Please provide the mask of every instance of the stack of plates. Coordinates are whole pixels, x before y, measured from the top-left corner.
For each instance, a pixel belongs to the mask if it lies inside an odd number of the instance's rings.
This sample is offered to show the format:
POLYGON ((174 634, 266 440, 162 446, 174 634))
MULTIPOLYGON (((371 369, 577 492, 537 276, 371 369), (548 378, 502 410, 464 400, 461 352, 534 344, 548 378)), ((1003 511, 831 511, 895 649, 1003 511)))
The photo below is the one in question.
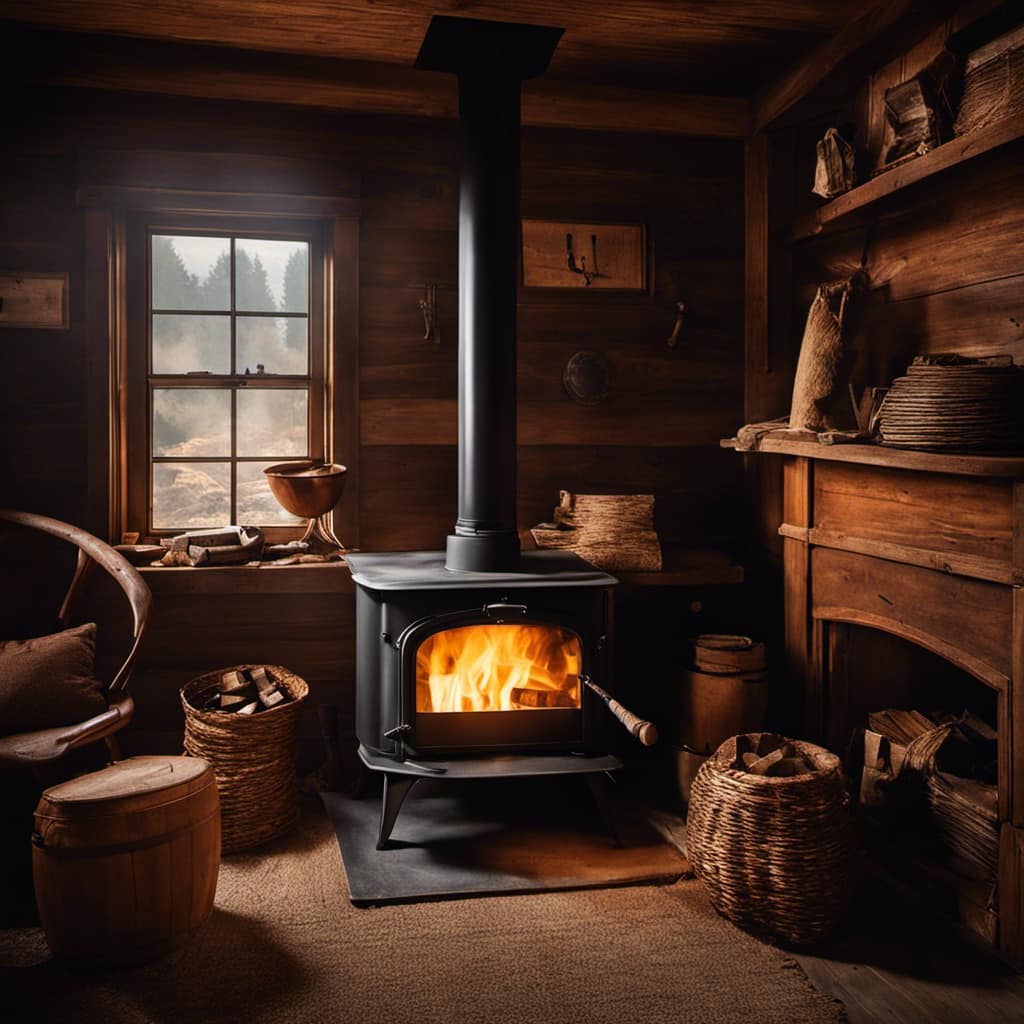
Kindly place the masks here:
POLYGON ((1008 452, 1024 449, 1024 376, 1019 368, 1011 365, 967 360, 945 363, 926 359, 914 360, 906 376, 895 379, 879 410, 879 430, 883 444, 896 447, 937 451, 977 451, 1008 452))

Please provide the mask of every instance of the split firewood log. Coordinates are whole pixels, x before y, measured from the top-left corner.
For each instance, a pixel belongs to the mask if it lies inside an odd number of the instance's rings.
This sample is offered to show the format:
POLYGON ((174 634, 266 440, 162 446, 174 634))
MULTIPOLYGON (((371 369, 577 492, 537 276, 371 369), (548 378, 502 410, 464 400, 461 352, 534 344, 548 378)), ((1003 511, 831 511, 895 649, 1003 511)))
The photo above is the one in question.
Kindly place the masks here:
POLYGON ((545 708, 571 708, 576 706, 569 694, 554 690, 519 687, 513 687, 510 693, 512 702, 522 707, 545 708))
POLYGON ((774 765, 786 758, 793 758, 796 754, 795 748, 789 744, 784 744, 770 753, 756 760, 747 767, 748 773, 756 775, 768 775, 774 765))
POLYGON ((232 694, 224 693, 220 693, 218 708, 223 711, 236 711, 251 701, 251 695, 246 692, 232 694))
POLYGON ((221 693, 233 693, 238 692, 249 687, 250 681, 239 670, 230 670, 222 674, 219 684, 219 689, 221 693))
POLYGON ((814 770, 798 751, 794 744, 774 734, 765 733, 758 736, 755 743, 750 736, 742 735, 736 737, 736 756, 731 766, 733 770, 766 777, 789 777, 809 773, 814 770))

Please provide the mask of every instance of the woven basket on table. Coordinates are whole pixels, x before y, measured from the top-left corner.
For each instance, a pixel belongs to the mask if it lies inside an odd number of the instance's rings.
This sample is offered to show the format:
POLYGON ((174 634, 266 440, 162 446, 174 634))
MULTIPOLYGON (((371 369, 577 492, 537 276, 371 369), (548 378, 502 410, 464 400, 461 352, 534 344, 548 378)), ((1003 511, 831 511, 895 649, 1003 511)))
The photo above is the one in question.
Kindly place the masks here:
MULTIPOLYGON (((297 817, 295 752, 301 706, 309 691, 305 681, 285 668, 264 665, 292 700, 253 715, 241 716, 203 708, 218 689, 221 676, 232 669, 222 669, 194 678, 180 692, 185 715, 185 753, 209 760, 216 775, 221 805, 223 853, 245 850, 283 834, 294 825, 297 817)), ((253 665, 233 666, 235 671, 257 667, 253 665)))
MULTIPOLYGON (((687 851, 697 876, 702 880, 716 909, 736 924, 796 946, 820 940, 840 921, 850 903, 856 855, 853 823, 839 758, 825 749, 802 741, 789 741, 814 771, 791 777, 760 776, 733 769, 738 745, 735 737, 722 744, 702 765, 692 785, 687 825, 687 851)), ((750 734, 750 741, 756 746, 761 734, 750 734)))

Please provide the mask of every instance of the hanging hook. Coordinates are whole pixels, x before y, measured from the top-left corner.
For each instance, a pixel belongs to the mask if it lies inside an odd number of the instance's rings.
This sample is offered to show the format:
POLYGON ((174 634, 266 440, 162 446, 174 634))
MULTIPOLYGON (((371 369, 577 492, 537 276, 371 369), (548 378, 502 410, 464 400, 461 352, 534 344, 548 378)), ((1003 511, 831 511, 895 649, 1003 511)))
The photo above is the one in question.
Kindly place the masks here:
POLYGON ((425 332, 423 337, 423 341, 430 341, 436 346, 440 346, 440 333, 437 318, 437 284, 426 284, 424 298, 419 301, 418 305, 423 315, 425 332))
POLYGON ((566 233, 566 261, 567 269, 574 273, 581 274, 584 278, 585 286, 589 287, 595 277, 602 276, 598 270, 597 249, 597 234, 591 234, 591 269, 587 269, 586 257, 581 257, 579 266, 577 266, 573 245, 573 233, 566 233))

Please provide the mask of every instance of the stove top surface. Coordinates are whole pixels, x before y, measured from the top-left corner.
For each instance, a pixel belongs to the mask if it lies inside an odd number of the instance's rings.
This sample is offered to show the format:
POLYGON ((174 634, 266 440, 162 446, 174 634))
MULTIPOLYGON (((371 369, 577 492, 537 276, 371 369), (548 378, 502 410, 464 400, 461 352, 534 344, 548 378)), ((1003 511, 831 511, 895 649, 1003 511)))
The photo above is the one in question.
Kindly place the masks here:
POLYGON ((617 584, 616 578, 594 567, 573 553, 555 550, 523 551, 519 570, 512 572, 455 572, 445 568, 445 553, 441 551, 417 552, 346 553, 346 559, 354 581, 361 586, 375 590, 479 589, 496 587, 517 588, 552 586, 585 587, 605 587, 617 584))

